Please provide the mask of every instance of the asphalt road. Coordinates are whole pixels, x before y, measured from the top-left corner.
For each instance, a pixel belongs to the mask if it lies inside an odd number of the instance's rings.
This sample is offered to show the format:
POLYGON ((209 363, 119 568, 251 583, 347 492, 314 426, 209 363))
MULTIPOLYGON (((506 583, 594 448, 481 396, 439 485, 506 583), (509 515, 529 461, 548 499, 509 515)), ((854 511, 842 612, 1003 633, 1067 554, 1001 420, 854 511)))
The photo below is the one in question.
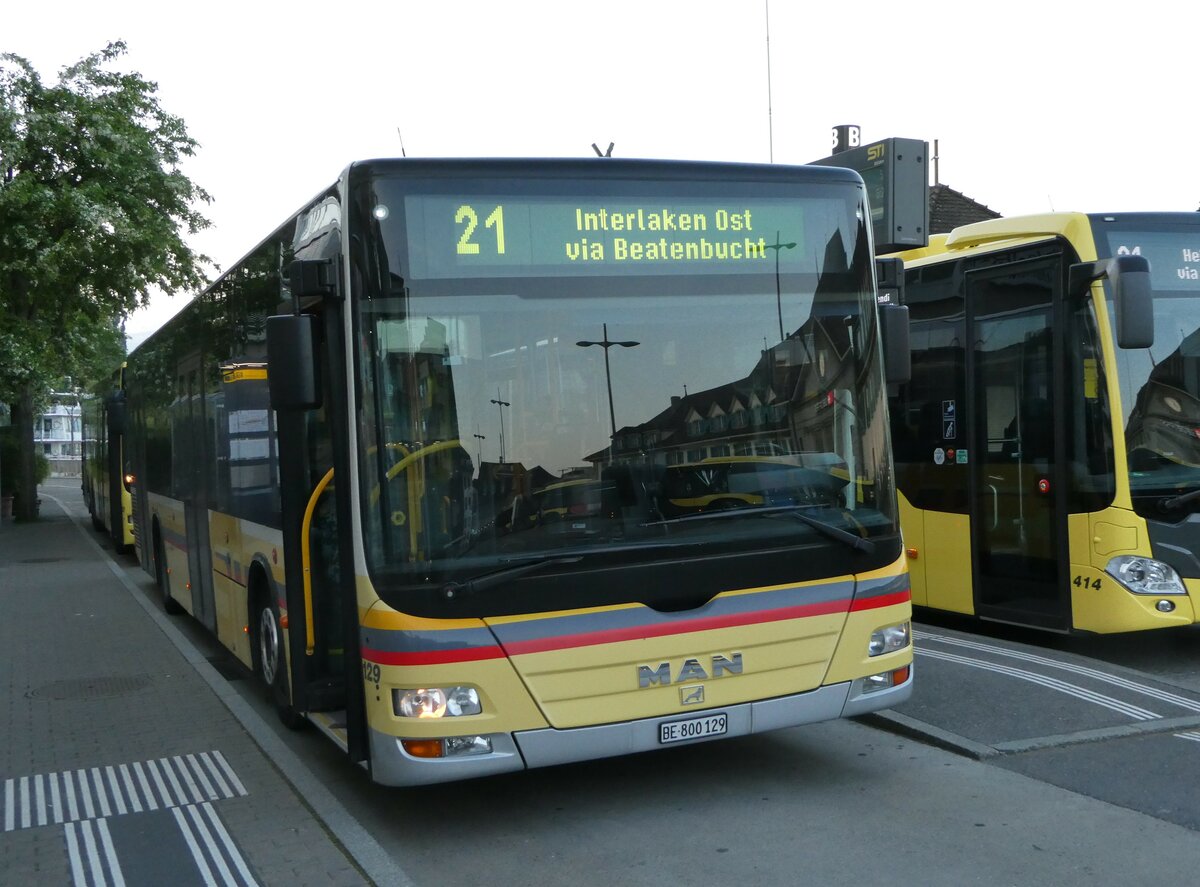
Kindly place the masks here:
POLYGON ((1200 831, 1200 801, 1195 775, 1200 769, 1200 626, 1115 636, 1062 636, 967 620, 936 618, 917 627, 917 651, 923 679, 912 702, 900 711, 968 739, 961 750, 997 766, 1079 794, 1200 831))

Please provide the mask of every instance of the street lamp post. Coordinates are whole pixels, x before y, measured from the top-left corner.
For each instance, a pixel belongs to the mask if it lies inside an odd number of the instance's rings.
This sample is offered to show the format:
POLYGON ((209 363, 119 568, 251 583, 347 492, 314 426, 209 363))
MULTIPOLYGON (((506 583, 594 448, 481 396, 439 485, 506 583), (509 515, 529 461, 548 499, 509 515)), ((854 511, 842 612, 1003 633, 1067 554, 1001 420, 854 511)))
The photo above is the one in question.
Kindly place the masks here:
POLYGON ((504 407, 509 407, 511 404, 500 399, 500 390, 498 387, 496 399, 491 399, 491 403, 497 405, 500 411, 500 433, 499 448, 500 452, 499 459, 499 464, 504 464, 505 459, 503 411, 504 407))
POLYGON ((627 348, 631 348, 641 344, 636 341, 609 341, 607 333, 607 323, 602 324, 604 338, 600 341, 577 341, 577 346, 582 347, 598 346, 604 348, 604 360, 610 418, 611 436, 614 440, 613 446, 615 449, 615 413, 613 399, 609 358, 609 349, 614 346, 619 346, 627 348))
POLYGON ((780 342, 785 338, 782 318, 781 295, 779 261, 779 254, 782 249, 792 249, 797 246, 796 242, 780 243, 780 233, 777 229, 776 243, 772 244, 766 244, 765 248, 775 250, 775 272, 777 295, 777 310, 780 342))

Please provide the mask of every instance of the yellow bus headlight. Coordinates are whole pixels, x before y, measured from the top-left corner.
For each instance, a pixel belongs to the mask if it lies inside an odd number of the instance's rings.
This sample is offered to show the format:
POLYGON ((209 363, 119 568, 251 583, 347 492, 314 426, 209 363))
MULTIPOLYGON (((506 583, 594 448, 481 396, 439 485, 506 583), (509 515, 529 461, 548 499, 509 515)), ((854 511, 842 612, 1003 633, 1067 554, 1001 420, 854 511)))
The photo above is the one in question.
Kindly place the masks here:
POLYGON ((911 643, 910 623, 906 622, 884 627, 873 632, 868 645, 868 652, 870 657, 878 656, 905 648, 911 643))
POLYGON ((478 693, 473 687, 456 686, 446 688, 396 689, 392 691, 394 713, 398 716, 425 719, 481 714, 482 707, 478 693))
POLYGON ((1160 561, 1145 557, 1122 555, 1111 559, 1106 568, 1106 572, 1132 593, 1142 595, 1183 595, 1187 592, 1177 572, 1170 566, 1160 561))

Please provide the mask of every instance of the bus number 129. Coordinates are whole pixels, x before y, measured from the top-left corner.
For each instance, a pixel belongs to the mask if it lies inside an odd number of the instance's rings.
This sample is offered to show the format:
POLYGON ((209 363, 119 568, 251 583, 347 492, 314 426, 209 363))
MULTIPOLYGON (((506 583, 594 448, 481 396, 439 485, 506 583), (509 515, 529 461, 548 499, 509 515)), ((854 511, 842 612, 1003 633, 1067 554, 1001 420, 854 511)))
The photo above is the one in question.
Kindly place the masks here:
MULTIPOLYGON (((478 225, 478 214, 472 206, 464 204, 458 208, 455 217, 455 223, 465 225, 457 245, 457 253, 461 255, 479 255, 481 245, 471 240, 478 225)), ((496 242, 496 255, 503 255, 505 251, 505 245, 503 215, 503 209, 502 205, 497 205, 493 211, 485 218, 485 226, 490 229, 494 227, 496 242)))

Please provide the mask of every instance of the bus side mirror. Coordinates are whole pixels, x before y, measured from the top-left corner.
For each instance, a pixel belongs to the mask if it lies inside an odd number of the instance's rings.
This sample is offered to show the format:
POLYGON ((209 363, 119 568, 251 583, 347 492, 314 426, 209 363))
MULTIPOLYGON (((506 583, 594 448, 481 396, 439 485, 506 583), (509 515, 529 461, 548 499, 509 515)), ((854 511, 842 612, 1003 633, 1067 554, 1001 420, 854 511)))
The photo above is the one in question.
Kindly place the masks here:
POLYGON ((911 360, 909 310, 907 306, 885 303, 878 306, 884 360, 885 380, 888 384, 898 384, 907 383, 911 378, 911 360))
POLYGON ((293 298, 327 297, 336 295, 337 290, 336 277, 337 268, 333 259, 296 259, 288 265, 289 288, 293 298))
POLYGON ((107 405, 107 432, 110 439, 124 434, 126 429, 126 402, 122 396, 114 396, 109 399, 107 405))
POLYGON ((1154 341, 1153 296, 1150 275, 1150 264, 1144 256, 1122 255, 1107 260, 1073 265, 1070 270, 1070 287, 1072 294, 1084 292, 1093 281, 1108 277, 1114 306, 1117 346, 1123 349, 1150 348, 1154 341))
POLYGON ((1145 257, 1128 255, 1111 259, 1108 275, 1113 292, 1116 317, 1117 345, 1123 349, 1148 348, 1154 344, 1154 324, 1149 262, 1145 257))
POLYGON ((278 411, 315 409, 321 405, 320 386, 316 368, 316 317, 309 315, 275 315, 267 318, 266 327, 269 390, 271 407, 278 411))

